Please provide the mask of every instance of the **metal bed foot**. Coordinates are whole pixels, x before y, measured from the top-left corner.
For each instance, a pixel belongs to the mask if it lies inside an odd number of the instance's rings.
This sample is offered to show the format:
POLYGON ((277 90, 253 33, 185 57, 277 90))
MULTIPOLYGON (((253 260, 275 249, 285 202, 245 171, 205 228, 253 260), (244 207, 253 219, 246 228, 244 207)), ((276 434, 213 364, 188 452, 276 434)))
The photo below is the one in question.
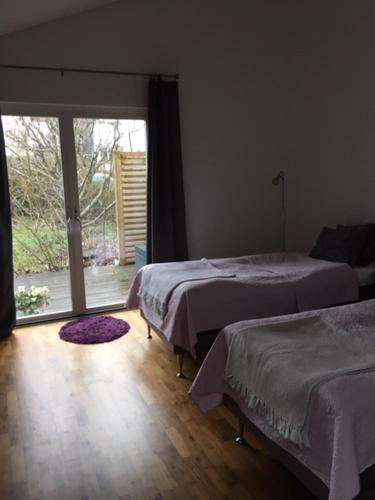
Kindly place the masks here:
POLYGON ((184 378, 183 370, 183 366, 184 354, 177 354, 177 362, 178 368, 177 377, 180 378, 184 378))
POLYGON ((235 440, 238 445, 245 445, 244 432, 245 425, 243 421, 239 419, 238 421, 239 429, 238 435, 236 439, 235 440))
POLYGON ((148 334, 147 339, 152 339, 151 332, 151 328, 149 324, 147 324, 147 330, 148 334))

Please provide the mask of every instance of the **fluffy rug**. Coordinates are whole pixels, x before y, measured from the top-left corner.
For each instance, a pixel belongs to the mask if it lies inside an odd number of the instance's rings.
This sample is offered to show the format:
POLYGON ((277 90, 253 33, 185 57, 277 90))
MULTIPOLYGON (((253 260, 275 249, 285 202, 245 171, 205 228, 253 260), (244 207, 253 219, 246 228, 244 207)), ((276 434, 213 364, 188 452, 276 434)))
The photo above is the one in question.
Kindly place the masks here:
POLYGON ((127 333, 130 329, 129 324, 125 321, 108 316, 92 316, 72 321, 66 324, 60 329, 59 334, 60 338, 66 341, 81 344, 94 344, 108 342, 116 339, 127 333))

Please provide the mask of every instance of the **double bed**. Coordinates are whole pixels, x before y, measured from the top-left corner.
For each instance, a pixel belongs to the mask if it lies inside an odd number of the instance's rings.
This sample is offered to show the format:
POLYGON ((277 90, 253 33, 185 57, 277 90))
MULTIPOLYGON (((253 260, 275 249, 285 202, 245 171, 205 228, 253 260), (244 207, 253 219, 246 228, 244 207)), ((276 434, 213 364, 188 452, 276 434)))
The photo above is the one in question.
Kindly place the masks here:
POLYGON ((188 353, 195 358, 201 350, 206 351, 219 331, 224 327, 237 321, 289 314, 358 301, 358 280, 352 268, 346 264, 315 259, 299 253, 274 253, 233 258, 147 265, 138 272, 130 289, 126 305, 129 308, 139 308, 149 328, 149 339, 151 328, 167 341, 178 356, 178 376, 182 375, 183 354, 188 353))
POLYGON ((351 500, 359 494, 361 499, 375 498, 374 464, 375 460, 375 434, 372 430, 375 419, 375 406, 373 397, 375 390, 375 299, 354 304, 272 318, 240 322, 227 327, 220 333, 205 360, 190 390, 193 399, 204 413, 223 403, 229 405, 240 418, 243 427, 244 423, 265 441, 272 453, 288 467, 312 492, 317 498, 327 500, 351 500))

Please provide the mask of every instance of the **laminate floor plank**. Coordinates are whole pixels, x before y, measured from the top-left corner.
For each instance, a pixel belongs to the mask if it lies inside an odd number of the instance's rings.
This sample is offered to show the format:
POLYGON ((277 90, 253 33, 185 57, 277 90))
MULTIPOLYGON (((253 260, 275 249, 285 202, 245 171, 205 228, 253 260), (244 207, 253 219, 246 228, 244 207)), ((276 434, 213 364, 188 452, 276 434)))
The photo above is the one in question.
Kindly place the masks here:
POLYGON ((188 389, 198 369, 192 360, 186 359, 187 379, 176 379, 176 358, 156 335, 148 341, 146 325, 136 310, 113 314, 131 323, 131 332, 116 341, 99 345, 77 345, 61 341, 57 333, 64 322, 44 324, 16 329, 13 335, 0 343, 0 500, 183 500, 187 499, 312 500, 311 496, 295 478, 267 454, 252 436, 246 436, 255 448, 235 445, 236 419, 227 408, 222 407, 204 416, 188 396, 188 389))

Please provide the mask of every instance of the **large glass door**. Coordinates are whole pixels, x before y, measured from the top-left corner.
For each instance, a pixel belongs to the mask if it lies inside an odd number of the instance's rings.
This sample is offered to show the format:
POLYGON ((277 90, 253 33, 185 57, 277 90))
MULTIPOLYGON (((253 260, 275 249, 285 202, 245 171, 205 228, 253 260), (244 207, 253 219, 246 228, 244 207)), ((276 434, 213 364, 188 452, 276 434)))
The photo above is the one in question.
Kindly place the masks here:
POLYGON ((144 120, 89 118, 74 118, 75 147, 78 178, 78 189, 85 291, 86 309, 101 308, 115 304, 123 305, 132 280, 136 271, 136 253, 144 254, 146 235, 146 133, 144 120))
POLYGON ((11 198, 14 256, 15 288, 18 322, 22 323, 57 317, 62 317, 115 308, 124 304, 129 287, 137 269, 144 261, 146 236, 146 122, 137 115, 129 119, 110 113, 77 114, 74 110, 62 110, 56 109, 56 113, 10 113, 2 116, 6 148, 11 198))
POLYGON ((17 319, 61 313, 68 313, 72 311, 72 299, 71 295, 69 249, 66 221, 66 205, 60 141, 59 121, 57 117, 19 116, 2 116, 6 149, 11 203, 13 239, 13 260, 17 319))

